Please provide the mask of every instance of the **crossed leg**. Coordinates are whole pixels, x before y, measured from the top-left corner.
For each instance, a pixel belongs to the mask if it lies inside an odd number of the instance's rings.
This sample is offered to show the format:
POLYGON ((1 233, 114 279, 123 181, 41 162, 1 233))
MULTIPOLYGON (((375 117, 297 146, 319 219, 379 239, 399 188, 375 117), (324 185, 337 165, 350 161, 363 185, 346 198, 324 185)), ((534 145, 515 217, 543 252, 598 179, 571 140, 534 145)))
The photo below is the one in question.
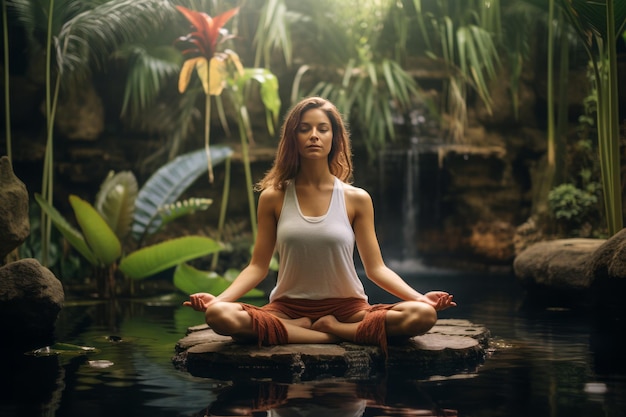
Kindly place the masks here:
MULTIPOLYGON (((423 334, 429 331, 435 325, 437 318, 436 310, 430 305, 420 302, 407 301, 396 304, 386 312, 385 319, 385 329, 387 337, 411 337, 423 334)), ((333 334, 345 340, 352 341, 356 341, 357 330, 365 314, 362 312, 354 316, 349 320, 345 322, 340 322, 332 315, 322 317, 313 323, 312 329, 333 334)))
MULTIPOLYGON (((258 336, 253 329, 253 322, 251 316, 243 308, 240 303, 220 302, 211 305, 205 312, 205 319, 208 325, 218 334, 232 336, 235 340, 244 341, 256 340, 258 336)), ((312 319, 305 317, 294 319, 290 319, 284 315, 277 313, 269 313, 280 319, 287 331, 288 339, 288 343, 335 343, 341 340, 338 336, 318 330, 312 329, 312 319)))
MULTIPOLYGON (((279 313, 271 313, 281 320, 287 332, 288 343, 334 343, 344 340, 355 342, 359 325, 365 316, 365 311, 354 314, 346 322, 341 322, 331 315, 324 316, 313 322, 310 318, 290 319, 279 313)), ((385 329, 388 337, 402 336, 411 337, 425 333, 433 327, 437 319, 437 314, 434 308, 427 304, 420 302, 407 301, 396 304, 387 311, 385 317, 385 329)), ((258 336, 253 329, 253 322, 251 317, 239 303, 221 302, 212 305, 205 312, 206 322, 216 333, 231 336, 236 340, 247 341, 255 340, 258 336)))

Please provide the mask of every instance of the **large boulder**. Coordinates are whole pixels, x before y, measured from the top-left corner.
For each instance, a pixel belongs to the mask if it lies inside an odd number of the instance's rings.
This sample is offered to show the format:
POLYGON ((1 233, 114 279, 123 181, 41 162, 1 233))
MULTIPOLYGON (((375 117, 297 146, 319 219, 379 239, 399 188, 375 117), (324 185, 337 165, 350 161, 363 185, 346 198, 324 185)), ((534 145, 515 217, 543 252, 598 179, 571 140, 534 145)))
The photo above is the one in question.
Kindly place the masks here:
POLYGON ((7 255, 22 244, 30 234, 29 211, 29 197, 25 184, 14 175, 11 163, 8 157, 2 156, 0 159, 0 264, 4 263, 3 261, 7 255))
POLYGON ((603 242, 600 246, 591 256, 588 263, 589 275, 595 280, 626 280, 626 227, 609 239, 603 242))
POLYGON ((1 350, 6 351, 26 351, 53 344, 54 338, 55 323, 64 301, 64 291, 61 283, 49 269, 44 267, 36 259, 23 259, 8 264, 0 268, 0 333, 3 339, 1 350))
POLYGON ((588 275, 593 279, 593 284, 591 295, 593 298, 593 304, 611 312, 619 314, 621 316, 626 316, 626 304, 618 297, 626 293, 626 227, 602 244, 590 257, 588 263, 588 275))
POLYGON ((515 258, 513 266, 516 279, 531 295, 548 297, 553 304, 565 301, 595 305, 599 302, 605 304, 613 303, 617 305, 623 304, 620 300, 607 296, 613 294, 622 294, 626 287, 626 228, 607 239, 589 239, 577 238, 538 242, 527 247, 515 258))
POLYGON ((587 270, 587 264, 591 255, 599 248, 603 241, 596 239, 575 238, 577 239, 562 239, 537 243, 530 246, 519 254, 514 261, 514 271, 517 279, 524 287, 529 288, 533 287, 567 291, 573 291, 587 289, 591 284, 591 278, 587 270))

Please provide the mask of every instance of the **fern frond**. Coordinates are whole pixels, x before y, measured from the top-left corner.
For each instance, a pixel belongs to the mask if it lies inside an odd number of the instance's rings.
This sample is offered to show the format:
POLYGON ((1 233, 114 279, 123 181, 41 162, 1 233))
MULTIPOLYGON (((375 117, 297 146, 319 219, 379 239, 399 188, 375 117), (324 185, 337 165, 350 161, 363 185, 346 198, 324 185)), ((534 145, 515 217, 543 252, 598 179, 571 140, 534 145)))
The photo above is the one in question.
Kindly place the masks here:
POLYGON ((183 216, 195 213, 196 211, 207 210, 213 202, 213 199, 201 198, 191 198, 189 199, 166 205, 157 209, 162 220, 162 225, 167 224, 176 219, 183 216))

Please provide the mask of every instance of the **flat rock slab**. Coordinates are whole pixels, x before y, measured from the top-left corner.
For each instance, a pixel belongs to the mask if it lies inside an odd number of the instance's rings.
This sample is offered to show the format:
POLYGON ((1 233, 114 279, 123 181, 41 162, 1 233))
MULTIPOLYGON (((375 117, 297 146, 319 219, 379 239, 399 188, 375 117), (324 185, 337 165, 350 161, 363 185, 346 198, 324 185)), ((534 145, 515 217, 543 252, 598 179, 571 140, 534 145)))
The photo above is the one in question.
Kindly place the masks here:
POLYGON ((228 380, 263 378, 289 382, 321 379, 327 377, 340 377, 352 379, 364 379, 381 373, 412 372, 417 379, 438 375, 444 376, 473 370, 485 360, 491 333, 484 326, 474 324, 466 320, 450 319, 440 319, 434 327, 426 334, 409 339, 390 343, 387 358, 377 346, 358 345, 346 342, 338 344, 293 344, 262 347, 234 342, 232 338, 218 335, 205 325, 189 328, 187 335, 177 343, 173 363, 178 369, 186 371, 195 376, 228 380))

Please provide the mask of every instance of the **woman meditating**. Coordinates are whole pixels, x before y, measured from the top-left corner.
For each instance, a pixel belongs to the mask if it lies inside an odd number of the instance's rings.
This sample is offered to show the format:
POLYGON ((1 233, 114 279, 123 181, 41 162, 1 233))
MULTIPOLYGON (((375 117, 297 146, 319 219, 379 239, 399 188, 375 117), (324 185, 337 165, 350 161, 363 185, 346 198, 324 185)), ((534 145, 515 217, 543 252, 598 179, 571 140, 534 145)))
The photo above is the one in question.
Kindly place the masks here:
POLYGON ((277 153, 272 167, 256 186, 261 192, 258 203, 258 231, 251 260, 227 289, 217 296, 206 293, 193 294, 184 304, 205 313, 206 323, 218 334, 231 336, 238 341, 256 341, 260 345, 296 343, 334 343, 342 341, 378 345, 386 352, 388 337, 411 337, 425 333, 433 327, 437 319, 437 311, 456 305, 451 294, 441 291, 433 291, 422 294, 411 287, 384 263, 375 230, 373 203, 367 192, 350 184, 352 177, 352 158, 349 134, 339 112, 331 102, 318 97, 311 97, 302 100, 290 110, 282 127, 277 153), (276 284, 269 296, 269 304, 259 307, 237 302, 239 298, 256 286, 268 275, 270 261, 276 249, 280 262, 276 284), (393 304, 370 305, 354 265, 353 254, 355 242, 368 279, 403 301, 393 304))

